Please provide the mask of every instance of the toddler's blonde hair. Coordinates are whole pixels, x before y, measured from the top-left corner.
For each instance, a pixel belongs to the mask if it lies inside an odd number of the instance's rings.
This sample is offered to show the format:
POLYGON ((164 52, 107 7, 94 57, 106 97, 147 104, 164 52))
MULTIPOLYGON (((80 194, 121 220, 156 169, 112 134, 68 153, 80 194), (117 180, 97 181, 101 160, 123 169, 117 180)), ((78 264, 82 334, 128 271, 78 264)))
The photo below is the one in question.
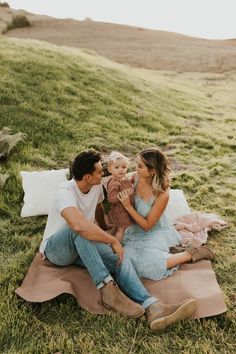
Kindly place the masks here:
POLYGON ((115 162, 119 159, 125 160, 127 164, 129 164, 129 160, 126 156, 121 153, 117 151, 112 151, 108 157, 107 160, 108 165, 108 169, 109 173, 110 171, 109 169, 112 163, 117 163, 115 162))
POLYGON ((107 160, 108 164, 110 164, 115 162, 119 159, 125 160, 128 164, 129 160, 126 156, 121 153, 117 151, 112 151, 108 157, 107 160))

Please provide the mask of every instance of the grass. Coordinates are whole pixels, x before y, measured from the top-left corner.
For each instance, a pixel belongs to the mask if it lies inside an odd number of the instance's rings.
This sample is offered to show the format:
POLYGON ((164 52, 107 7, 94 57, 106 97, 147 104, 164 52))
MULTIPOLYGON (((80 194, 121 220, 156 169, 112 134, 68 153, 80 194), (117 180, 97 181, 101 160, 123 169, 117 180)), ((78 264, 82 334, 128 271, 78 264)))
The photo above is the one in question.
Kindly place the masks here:
POLYGON ((0 131, 5 125, 15 133, 20 131, 27 136, 24 142, 18 144, 12 151, 8 159, 0 165, 0 173, 10 175, 0 195, 0 259, 1 271, 0 279, 1 289, 0 312, 0 352, 6 354, 23 353, 99 353, 189 353, 193 354, 234 353, 235 315, 235 170, 236 163, 235 150, 235 103, 236 73, 218 74, 177 73, 132 69, 109 61, 93 53, 49 45, 34 41, 7 39, 0 38, 0 131), (159 146, 167 152, 173 167, 173 188, 182 188, 192 209, 216 213, 229 222, 229 227, 223 231, 211 233, 208 243, 216 251, 216 260, 213 265, 219 283, 224 293, 228 309, 226 314, 194 321, 185 320, 160 333, 150 333, 145 320, 127 320, 116 314, 105 316, 94 316, 79 308, 74 298, 64 295, 43 304, 28 303, 16 296, 14 291, 21 282, 38 248, 46 222, 46 217, 35 217, 24 219, 20 218, 23 196, 19 170, 35 170, 66 167, 69 161, 79 152, 88 148, 95 148, 105 153, 115 148, 133 156, 141 149, 149 146, 159 146))

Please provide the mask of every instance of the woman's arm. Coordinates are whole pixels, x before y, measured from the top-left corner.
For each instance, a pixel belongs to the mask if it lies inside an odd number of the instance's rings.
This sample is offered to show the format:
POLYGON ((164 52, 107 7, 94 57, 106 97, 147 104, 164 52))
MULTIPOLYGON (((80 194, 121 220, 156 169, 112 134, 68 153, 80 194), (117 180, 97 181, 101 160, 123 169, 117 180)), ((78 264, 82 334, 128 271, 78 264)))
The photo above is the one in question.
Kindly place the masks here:
POLYGON ((129 214, 133 219, 143 230, 148 231, 153 227, 160 218, 166 207, 169 199, 169 190, 162 192, 158 194, 152 207, 146 218, 145 218, 137 212, 131 204, 130 201, 130 197, 129 197, 127 192, 125 191, 119 193, 119 199, 122 204, 129 214))

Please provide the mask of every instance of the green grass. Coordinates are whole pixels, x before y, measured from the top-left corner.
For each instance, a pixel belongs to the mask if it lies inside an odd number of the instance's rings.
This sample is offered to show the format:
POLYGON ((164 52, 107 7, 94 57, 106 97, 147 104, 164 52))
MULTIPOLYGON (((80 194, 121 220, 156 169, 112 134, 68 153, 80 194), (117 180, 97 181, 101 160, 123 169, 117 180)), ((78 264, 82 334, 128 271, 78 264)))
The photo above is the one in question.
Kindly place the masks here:
POLYGON ((0 194, 0 258, 1 270, 0 281, 1 287, 0 310, 0 348, 1 353, 73 353, 143 353, 234 353, 235 321, 235 175, 236 158, 235 127, 236 107, 235 103, 236 73, 224 74, 204 74, 163 72, 132 69, 109 61, 91 52, 58 47, 33 41, 6 39, 0 38, 0 129, 6 125, 15 133, 20 131, 27 135, 26 140, 13 149, 8 159, 0 165, 0 172, 11 175, 0 194), (38 248, 46 222, 46 217, 20 218, 20 211, 24 199, 19 170, 35 170, 66 167, 77 153, 88 148, 94 148, 106 153, 116 148, 133 157, 140 149, 150 146, 158 146, 164 149, 171 159, 173 168, 173 188, 182 188, 192 209, 216 213, 229 222, 229 227, 221 232, 212 232, 209 238, 209 244, 216 251, 216 260, 213 265, 219 283, 224 293, 228 309, 227 313, 210 318, 192 321, 185 320, 159 333, 151 333, 144 319, 137 321, 124 319, 117 314, 106 316, 94 316, 79 308, 74 298, 69 295, 64 295, 43 304, 28 303, 16 296, 14 291, 21 282, 38 248))

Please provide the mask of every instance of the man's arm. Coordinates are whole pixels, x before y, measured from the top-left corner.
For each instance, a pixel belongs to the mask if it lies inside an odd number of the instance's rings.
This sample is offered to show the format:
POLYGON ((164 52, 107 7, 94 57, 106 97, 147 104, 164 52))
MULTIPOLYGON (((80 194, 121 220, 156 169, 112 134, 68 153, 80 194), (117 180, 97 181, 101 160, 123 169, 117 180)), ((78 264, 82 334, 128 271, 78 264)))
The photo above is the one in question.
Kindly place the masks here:
POLYGON ((104 231, 98 226, 92 222, 85 219, 84 215, 75 207, 68 207, 63 209, 61 213, 62 216, 66 221, 68 225, 74 232, 79 233, 79 235, 91 241, 96 241, 108 244, 110 244, 114 252, 118 254, 119 258, 119 262, 123 261, 124 251, 118 240, 113 236, 104 231))

